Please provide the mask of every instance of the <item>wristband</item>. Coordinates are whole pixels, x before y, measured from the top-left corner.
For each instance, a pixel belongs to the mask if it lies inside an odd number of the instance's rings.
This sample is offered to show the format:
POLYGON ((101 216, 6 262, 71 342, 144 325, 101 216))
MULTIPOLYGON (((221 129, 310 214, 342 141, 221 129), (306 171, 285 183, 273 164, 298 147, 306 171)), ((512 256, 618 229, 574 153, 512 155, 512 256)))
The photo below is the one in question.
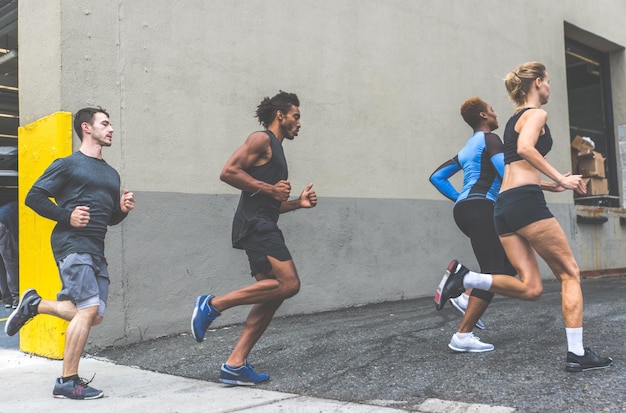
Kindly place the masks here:
POLYGON ((259 188, 256 192, 251 194, 250 197, 252 197, 258 194, 258 192, 259 194, 263 186, 263 184, 262 182, 259 188))

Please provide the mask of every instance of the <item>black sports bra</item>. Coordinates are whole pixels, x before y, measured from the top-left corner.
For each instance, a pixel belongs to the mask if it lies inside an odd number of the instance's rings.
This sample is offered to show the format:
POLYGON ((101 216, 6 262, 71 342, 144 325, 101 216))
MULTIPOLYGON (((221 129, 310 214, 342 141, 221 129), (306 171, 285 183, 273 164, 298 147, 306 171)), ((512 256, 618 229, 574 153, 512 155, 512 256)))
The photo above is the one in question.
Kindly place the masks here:
MULTIPOLYGON (((515 125, 523 113, 532 108, 524 108, 510 118, 506 125, 503 138, 504 142, 504 163, 507 164, 524 159, 517 153, 517 142, 519 137, 519 133, 515 131, 515 125)), ((551 149, 553 142, 548 124, 544 124, 545 133, 540 135, 536 143, 535 148, 545 157, 551 149)))

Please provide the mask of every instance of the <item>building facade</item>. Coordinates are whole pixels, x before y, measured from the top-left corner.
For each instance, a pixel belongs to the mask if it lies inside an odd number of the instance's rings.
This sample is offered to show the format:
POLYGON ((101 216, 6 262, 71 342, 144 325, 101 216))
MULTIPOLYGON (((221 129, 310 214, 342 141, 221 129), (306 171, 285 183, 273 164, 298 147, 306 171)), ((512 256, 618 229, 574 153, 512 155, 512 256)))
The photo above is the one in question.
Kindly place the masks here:
MULTIPOLYGON (((112 148, 105 149, 104 158, 121 172, 123 186, 136 194, 137 208, 121 226, 111 228, 106 246, 113 283, 105 322, 92 332, 91 347, 124 344, 188 331, 193 301, 200 292, 222 293, 251 282, 246 255, 230 246, 230 228, 239 193, 218 180, 225 161, 250 133, 261 128, 253 116, 258 102, 282 90, 297 93, 301 100, 302 128, 297 138, 284 144, 295 195, 311 181, 319 196, 318 208, 283 215, 280 221, 302 281, 301 293, 284 303, 279 314, 309 313, 362 304, 431 296, 449 260, 455 257, 476 268, 470 245, 452 220, 452 205, 429 184, 428 177, 438 165, 455 155, 471 132, 459 115, 459 107, 466 98, 479 95, 494 106, 502 126, 515 109, 507 99, 502 78, 524 61, 537 60, 547 64, 553 93, 546 108, 555 142, 548 160, 562 172, 572 170, 574 155, 571 144, 576 134, 591 138, 605 159, 606 193, 575 199, 572 193, 547 194, 549 206, 565 230, 585 276, 626 274, 626 225, 624 176, 626 129, 625 1, 607 0, 600 7, 592 0, 510 2, 483 0, 470 3, 450 0, 245 1, 185 0, 175 3, 158 0, 60 0, 41 2, 20 0, 18 7, 19 69, 19 117, 21 126, 58 111, 74 111, 87 105, 100 105, 109 111, 115 131, 112 148)), ((219 318, 216 326, 241 322, 248 309, 239 307, 219 318)), ((543 265, 544 278, 553 277, 543 265)))

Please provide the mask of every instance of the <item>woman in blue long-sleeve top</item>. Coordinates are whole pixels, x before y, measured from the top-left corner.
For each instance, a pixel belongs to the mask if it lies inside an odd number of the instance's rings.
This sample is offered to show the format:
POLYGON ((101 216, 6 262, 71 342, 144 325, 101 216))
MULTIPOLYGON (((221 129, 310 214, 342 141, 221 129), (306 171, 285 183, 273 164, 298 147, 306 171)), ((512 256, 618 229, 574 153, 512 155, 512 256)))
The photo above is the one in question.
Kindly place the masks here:
MULTIPOLYGON (((497 117, 492 107, 480 98, 475 97, 465 101, 461 107, 461 115, 474 132, 458 154, 438 167, 430 177, 430 182, 445 196, 455 202, 453 212, 455 221, 460 230, 470 239, 473 250, 482 272, 514 275, 515 271, 509 262, 495 230, 493 217, 494 205, 500 189, 504 168, 503 144, 499 136, 492 132, 498 128, 497 117), (463 186, 459 193, 448 179, 463 170, 463 186)), ((480 319, 493 297, 493 293, 473 288, 460 296, 450 300, 452 305, 464 314, 462 322, 448 345, 452 350, 462 352, 482 352, 494 350, 493 344, 481 342, 472 332, 474 325, 484 329, 484 325, 480 319)))

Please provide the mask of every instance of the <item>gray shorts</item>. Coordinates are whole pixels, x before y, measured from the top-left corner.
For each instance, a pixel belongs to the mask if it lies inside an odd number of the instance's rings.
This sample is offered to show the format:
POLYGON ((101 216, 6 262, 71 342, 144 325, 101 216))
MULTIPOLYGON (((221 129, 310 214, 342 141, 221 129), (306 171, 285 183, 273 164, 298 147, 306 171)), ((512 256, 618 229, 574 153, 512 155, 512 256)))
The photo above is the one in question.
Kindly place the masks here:
POLYGON ((105 312, 110 283, 106 259, 105 258, 86 253, 72 253, 57 263, 59 270, 62 283, 62 289, 57 295, 57 301, 72 301, 78 309, 82 309, 95 306, 99 306, 97 314, 103 316, 105 312))

